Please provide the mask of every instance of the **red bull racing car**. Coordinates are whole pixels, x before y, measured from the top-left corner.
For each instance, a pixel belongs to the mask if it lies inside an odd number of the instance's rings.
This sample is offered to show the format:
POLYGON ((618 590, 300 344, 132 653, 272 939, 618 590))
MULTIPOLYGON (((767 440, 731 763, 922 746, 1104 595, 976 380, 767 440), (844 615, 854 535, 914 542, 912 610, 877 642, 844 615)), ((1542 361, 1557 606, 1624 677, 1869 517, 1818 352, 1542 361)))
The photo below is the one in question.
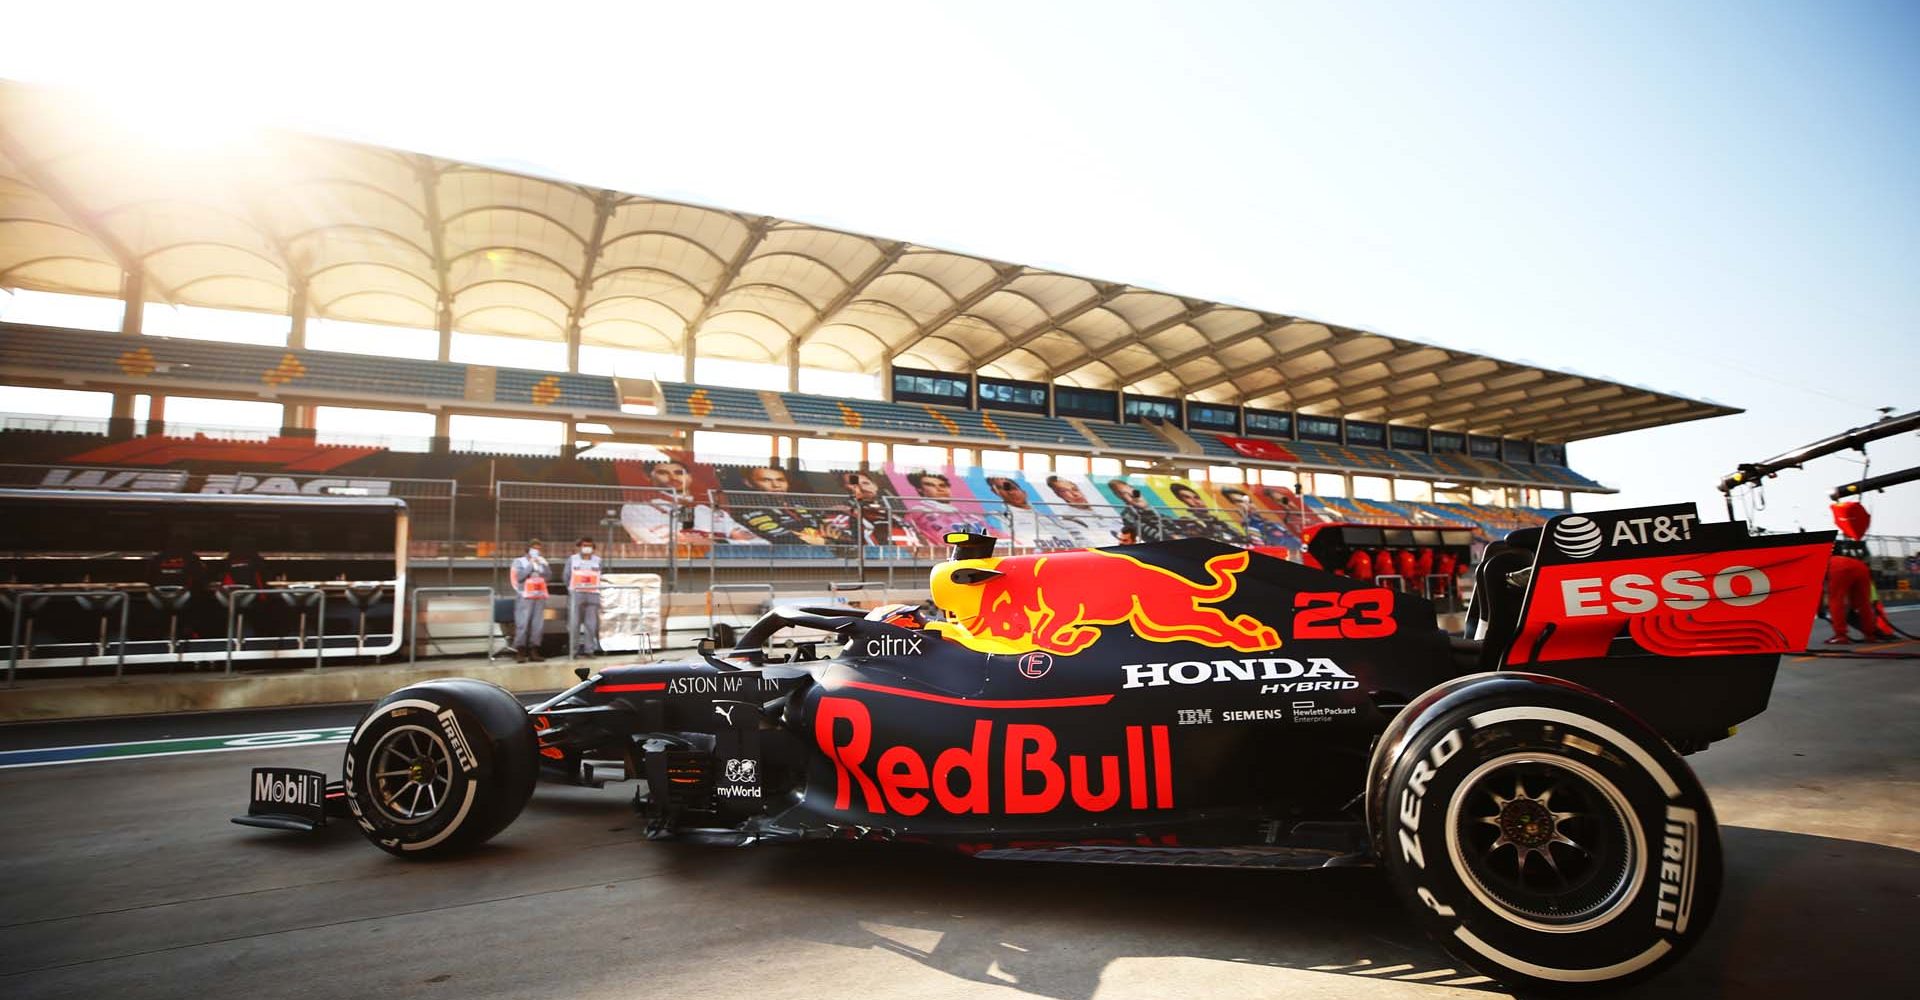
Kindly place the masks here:
POLYGON ((1478 568, 1464 636, 1440 631, 1432 604, 1416 595, 1198 539, 996 559, 990 538, 952 535, 957 557, 933 570, 934 618, 904 608, 784 607, 693 663, 614 666, 531 708, 490 683, 447 679, 414 684, 377 703, 350 737, 341 781, 294 769, 257 768, 247 824, 302 829, 347 816, 378 846, 401 857, 437 857, 485 842, 517 817, 538 779, 591 784, 630 779, 649 836, 736 845, 844 838, 953 846, 980 858, 1277 869, 1380 865, 1428 930, 1465 961, 1514 988, 1617 984, 1669 965, 1704 931, 1720 889, 1720 848, 1712 807, 1681 755, 1702 749, 1766 707, 1780 653, 1805 647, 1832 533, 1750 536, 1743 524, 1701 524, 1691 504, 1556 517, 1490 547, 1478 568), (844 645, 830 658, 772 640, 790 627, 832 634, 844 645))

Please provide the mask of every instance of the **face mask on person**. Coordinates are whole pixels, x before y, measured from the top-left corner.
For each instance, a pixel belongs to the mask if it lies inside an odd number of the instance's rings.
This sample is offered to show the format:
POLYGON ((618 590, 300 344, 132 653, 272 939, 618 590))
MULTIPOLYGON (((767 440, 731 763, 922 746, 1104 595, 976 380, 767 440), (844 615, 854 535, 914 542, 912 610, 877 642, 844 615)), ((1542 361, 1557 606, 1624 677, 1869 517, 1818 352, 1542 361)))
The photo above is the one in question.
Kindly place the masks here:
POLYGON ((529 558, 537 559, 541 557, 541 550, 538 548, 529 548, 528 553, 529 558))
POLYGON ((583 546, 580 550, 581 555, 586 556, 591 556, 595 549, 591 546, 583 546))

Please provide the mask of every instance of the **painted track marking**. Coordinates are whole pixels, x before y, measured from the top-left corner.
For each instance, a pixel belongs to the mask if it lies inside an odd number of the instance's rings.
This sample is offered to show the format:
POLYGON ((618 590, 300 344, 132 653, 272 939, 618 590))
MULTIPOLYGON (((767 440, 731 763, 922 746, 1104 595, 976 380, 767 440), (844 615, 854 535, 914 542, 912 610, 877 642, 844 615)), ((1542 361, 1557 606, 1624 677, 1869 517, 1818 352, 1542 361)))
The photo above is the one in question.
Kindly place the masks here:
POLYGON ((60 764, 269 749, 297 746, 315 746, 346 743, 354 726, 336 726, 263 733, 232 734, 221 736, 175 738, 156 740, 0 751, 0 769, 46 766, 60 764))

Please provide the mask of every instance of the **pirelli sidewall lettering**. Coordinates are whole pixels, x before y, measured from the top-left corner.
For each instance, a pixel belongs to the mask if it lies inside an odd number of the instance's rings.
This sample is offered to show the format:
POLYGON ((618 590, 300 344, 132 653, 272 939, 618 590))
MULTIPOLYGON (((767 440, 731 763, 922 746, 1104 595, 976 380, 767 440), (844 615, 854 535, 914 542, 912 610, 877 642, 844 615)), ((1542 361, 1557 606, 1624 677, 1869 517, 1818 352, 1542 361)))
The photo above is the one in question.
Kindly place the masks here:
POLYGON ((1432 919, 1446 928, 1443 937, 1461 937, 1455 929, 1468 925, 1471 940, 1501 942, 1529 917, 1472 902, 1476 897, 1460 846, 1447 834, 1461 799, 1477 793, 1461 781, 1480 762, 1527 753, 1566 758, 1589 768, 1620 797, 1633 846, 1629 881, 1619 901, 1589 918, 1591 928, 1617 927, 1603 937, 1567 934, 1551 965, 1536 964, 1529 973, 1551 981, 1588 981, 1591 968, 1636 960, 1651 940, 1668 940, 1647 954, 1656 955, 1688 932, 1702 870, 1701 807, 1696 808, 1697 785, 1678 783, 1667 766, 1610 727, 1573 712, 1552 710, 1553 720, 1490 719, 1498 710, 1451 725, 1424 744, 1419 756, 1406 760, 1380 818, 1384 826, 1381 849, 1391 855, 1408 889, 1432 919))

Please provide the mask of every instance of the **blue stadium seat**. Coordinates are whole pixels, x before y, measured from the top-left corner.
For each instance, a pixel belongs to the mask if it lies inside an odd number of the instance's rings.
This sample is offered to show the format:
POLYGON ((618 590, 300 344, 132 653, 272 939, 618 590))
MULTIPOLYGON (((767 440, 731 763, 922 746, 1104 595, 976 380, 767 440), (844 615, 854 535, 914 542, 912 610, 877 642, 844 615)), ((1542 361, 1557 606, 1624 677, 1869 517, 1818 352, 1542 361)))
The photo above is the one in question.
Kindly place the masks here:
POLYGON ((1208 457, 1226 460, 1238 460, 1243 457, 1218 439, 1216 433, 1204 432, 1189 432, 1201 447, 1202 454, 1208 457))
POLYGON ((678 416, 710 417, 766 423, 772 421, 758 391, 732 387, 704 386, 675 382, 661 382, 662 402, 662 414, 678 416))
POLYGON ((519 369, 499 369, 496 375, 494 397, 497 402, 552 406, 569 409, 619 410, 620 398, 610 378, 572 373, 548 373, 519 369))
MULTIPOLYGON (((1094 444, 1066 420, 1054 417, 1010 413, 999 411, 973 411, 990 436, 1014 442, 1048 445, 1065 445, 1077 448, 1089 448, 1094 444)), ((1158 450, 1167 450, 1163 441, 1158 450)))
POLYGON ((132 338, 114 334, 8 325, 0 335, 0 364, 132 377, 159 382, 194 382, 319 391, 389 394, 410 398, 460 399, 465 393, 466 365, 449 363, 157 337, 132 338))
POLYGON ((1338 467, 1347 464, 1334 450, 1337 446, 1316 442, 1302 441, 1284 443, 1286 447, 1301 459, 1303 463, 1319 466, 1338 467))
MULTIPOLYGON (((464 400, 469 366, 457 363, 120 334, 0 323, 0 367, 150 380, 160 389, 168 383, 198 383, 317 394, 364 394, 408 400, 464 400)), ((847 431, 884 431, 1027 446, 1124 449, 1157 454, 1171 454, 1171 444, 1143 425, 1083 420, 1091 438, 1065 419, 1036 415, 785 393, 781 395, 795 423, 847 431)), ((1562 465, 1497 461, 1458 453, 1425 453, 1304 441, 1279 442, 1308 466, 1374 473, 1525 482, 1551 488, 1592 489, 1600 484, 1562 465)), ((617 413, 621 402, 612 378, 501 367, 495 371, 493 402, 617 413)), ((766 425, 773 420, 757 390, 662 382, 662 413, 766 425)), ((1230 463, 1240 457, 1210 432, 1193 433, 1205 457, 1230 463)))
POLYGON ((824 397, 798 393, 782 393, 782 400, 796 423, 847 430, 883 430, 924 435, 995 440, 1024 445, 1062 445, 1078 448, 1088 448, 1089 442, 1069 422, 1057 418, 990 411, 962 410, 918 404, 824 397))
POLYGON ((1085 426, 1095 434, 1106 447, 1158 453, 1167 453, 1173 450, 1172 445, 1153 430, 1141 424, 1119 423, 1091 420, 1084 420, 1085 426))
MULTIPOLYGON (((383 395, 406 399, 460 400, 466 396, 467 364, 159 337, 127 337, 118 334, 0 324, 0 365, 91 374, 109 374, 158 382, 191 382, 316 393, 333 392, 383 395)), ((503 368, 496 375, 494 401, 576 409, 619 410, 619 399, 612 380, 602 376, 503 368)))

